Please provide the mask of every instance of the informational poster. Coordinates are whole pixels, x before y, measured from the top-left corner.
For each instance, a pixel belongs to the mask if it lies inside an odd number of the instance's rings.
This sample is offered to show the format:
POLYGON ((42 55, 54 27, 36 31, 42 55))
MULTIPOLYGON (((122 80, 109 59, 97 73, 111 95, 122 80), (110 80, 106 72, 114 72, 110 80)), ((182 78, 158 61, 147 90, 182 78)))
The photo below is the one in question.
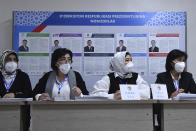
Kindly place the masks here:
POLYGON ((164 34, 151 34, 149 37, 149 75, 156 75, 157 73, 165 71, 165 65, 166 57, 169 52, 174 49, 179 49, 180 44, 179 41, 179 34, 175 34, 171 33, 170 34, 166 33, 164 34))
POLYGON ((45 73, 49 71, 49 67, 50 63, 49 59, 49 38, 50 38, 48 33, 28 33, 20 32, 19 35, 19 43, 17 49, 18 49, 19 61, 19 68, 30 75, 31 81, 32 83, 36 83, 37 81, 38 80, 34 78, 39 78, 45 73))
POLYGON ((84 39, 84 74, 87 75, 103 75, 107 74, 110 70, 109 69, 109 63, 112 56, 114 56, 114 42, 115 44, 114 34, 110 34, 92 33, 86 33, 84 39), (95 66, 92 66, 93 65, 95 66))
POLYGON ((60 33, 58 34, 52 34, 51 39, 52 37, 52 43, 50 47, 51 47, 50 49, 50 53, 53 53, 54 50, 58 48, 66 48, 72 51, 73 55, 73 59, 72 68, 77 71, 80 72, 82 72, 82 42, 83 38, 82 40, 82 34, 70 33, 60 33))
MULTIPOLYGON (((120 33, 118 34, 117 35, 117 39, 116 52, 120 52, 119 51, 121 44, 123 44, 125 50, 131 53, 133 62, 134 64, 134 71, 138 73, 143 76, 147 74, 147 68, 148 66, 147 61, 148 55, 147 44, 148 46, 147 39, 147 34, 132 34, 120 33)), ((121 50, 123 50, 122 48, 121 50)))
POLYGON ((109 65, 110 60, 117 52, 126 51, 130 52, 131 54, 134 65, 134 71, 140 74, 149 84, 153 84, 155 82, 157 74, 165 71, 165 63, 167 55, 172 49, 179 49, 186 52, 186 12, 61 12, 39 11, 14 11, 14 50, 19 53, 19 68, 28 73, 32 83, 33 88, 34 88, 39 79, 43 76, 43 74, 51 70, 50 66, 52 53, 58 48, 65 48, 70 49, 73 53, 73 58, 72 69, 80 72, 86 84, 88 90, 91 91, 95 83, 110 72, 109 65))

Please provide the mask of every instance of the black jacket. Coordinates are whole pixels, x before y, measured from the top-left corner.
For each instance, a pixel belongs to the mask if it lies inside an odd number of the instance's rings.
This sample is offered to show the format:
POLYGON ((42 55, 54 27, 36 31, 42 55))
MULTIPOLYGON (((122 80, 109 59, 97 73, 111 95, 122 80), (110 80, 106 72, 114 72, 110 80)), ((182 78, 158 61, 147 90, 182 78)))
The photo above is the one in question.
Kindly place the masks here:
POLYGON ((110 79, 110 85, 108 93, 109 94, 115 93, 117 90, 120 90, 120 86, 118 85, 123 84, 136 84, 137 79, 138 77, 138 73, 134 73, 133 71, 132 76, 133 77, 129 78, 121 79, 120 77, 116 77, 116 79, 114 73, 109 73, 108 75, 110 79))
MULTIPOLYGON (((185 93, 191 92, 189 93, 196 93, 196 84, 193 78, 191 73, 187 72, 182 72, 181 75, 181 79, 179 81, 179 88, 185 89, 184 90, 185 93)), ((173 81, 172 77, 170 73, 171 72, 165 72, 161 73, 157 75, 157 79, 155 83, 164 84, 166 84, 167 87, 168 97, 170 97, 172 93, 176 91, 173 81)))
MULTIPOLYGON (((36 85, 34 89, 33 90, 33 96, 34 98, 37 94, 41 94, 45 92, 47 81, 51 72, 49 72, 45 74, 39 81, 36 85)), ((86 88, 85 82, 83 80, 81 76, 78 72, 74 71, 76 78, 76 80, 77 88, 78 86, 84 95, 88 95, 89 93, 86 88)))
POLYGON ((159 52, 159 48, 155 46, 153 51, 151 46, 149 49, 149 52, 159 52))
POLYGON ((90 50, 88 46, 85 46, 84 48, 84 52, 94 52, 94 47, 92 46, 91 45, 90 50))
MULTIPOLYGON (((21 71, 22 70, 17 70, 16 77, 11 86, 8 93, 14 93, 16 98, 27 98, 32 97, 32 92, 31 83, 29 77, 26 73, 21 71)), ((0 96, 3 97, 7 92, 6 93, 6 88, 4 82, 2 72, 0 72, 0 96)))
POLYGON ((29 51, 29 47, 27 46, 26 45, 26 50, 23 45, 19 47, 19 51, 24 52, 28 52, 29 51))
POLYGON ((126 51, 126 47, 124 45, 120 51, 120 46, 116 48, 116 52, 126 51))

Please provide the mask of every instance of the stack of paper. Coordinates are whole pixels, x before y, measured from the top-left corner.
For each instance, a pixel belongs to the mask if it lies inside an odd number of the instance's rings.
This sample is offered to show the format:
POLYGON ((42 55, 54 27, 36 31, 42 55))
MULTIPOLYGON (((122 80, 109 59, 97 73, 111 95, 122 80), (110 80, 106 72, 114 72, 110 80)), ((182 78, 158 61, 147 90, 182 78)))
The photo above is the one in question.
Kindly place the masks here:
POLYGON ((14 101, 12 102, 18 101, 16 102, 21 101, 19 102, 24 101, 33 101, 33 98, 0 98, 0 102, 3 101, 3 102, 6 101, 14 101))
POLYGON ((98 96, 91 96, 85 95, 82 97, 76 97, 75 100, 109 100, 108 97, 98 96))
POLYGON ((173 100, 196 100, 196 94, 189 94, 185 93, 182 93, 178 94, 175 98, 174 96, 173 100))

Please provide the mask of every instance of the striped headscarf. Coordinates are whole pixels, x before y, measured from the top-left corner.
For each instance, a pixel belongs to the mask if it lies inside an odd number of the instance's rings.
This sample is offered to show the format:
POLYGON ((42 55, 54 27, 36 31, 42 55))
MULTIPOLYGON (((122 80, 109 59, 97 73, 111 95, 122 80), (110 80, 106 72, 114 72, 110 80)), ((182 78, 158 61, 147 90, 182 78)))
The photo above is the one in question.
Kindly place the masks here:
POLYGON ((18 57, 15 51, 11 50, 7 50, 3 51, 3 52, 0 58, 0 69, 3 74, 5 71, 5 65, 7 57, 11 54, 15 55, 18 63, 18 57))

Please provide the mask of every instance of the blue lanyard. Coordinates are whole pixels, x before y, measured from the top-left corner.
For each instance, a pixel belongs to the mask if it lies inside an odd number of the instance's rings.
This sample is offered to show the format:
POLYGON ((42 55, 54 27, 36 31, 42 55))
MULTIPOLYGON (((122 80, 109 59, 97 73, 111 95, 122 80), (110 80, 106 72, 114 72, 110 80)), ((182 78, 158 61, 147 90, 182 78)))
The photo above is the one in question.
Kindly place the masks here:
POLYGON ((3 78, 4 84, 5 82, 6 91, 9 92, 9 90, 16 76, 16 74, 15 74, 13 79, 11 81, 9 85, 9 87, 4 77, 3 78))
MULTIPOLYGON (((122 84, 123 83, 121 79, 118 80, 120 80, 120 84, 122 84)), ((127 80, 125 84, 128 84, 128 82, 127 80)))
POLYGON ((176 91, 178 90, 178 81, 180 80, 176 80, 174 83, 176 91))
POLYGON ((62 83, 59 83, 56 79, 56 83, 57 83, 59 87, 58 90, 58 94, 60 94, 60 91, 63 86, 64 82, 67 80, 65 76, 63 83, 62 81, 62 83))

